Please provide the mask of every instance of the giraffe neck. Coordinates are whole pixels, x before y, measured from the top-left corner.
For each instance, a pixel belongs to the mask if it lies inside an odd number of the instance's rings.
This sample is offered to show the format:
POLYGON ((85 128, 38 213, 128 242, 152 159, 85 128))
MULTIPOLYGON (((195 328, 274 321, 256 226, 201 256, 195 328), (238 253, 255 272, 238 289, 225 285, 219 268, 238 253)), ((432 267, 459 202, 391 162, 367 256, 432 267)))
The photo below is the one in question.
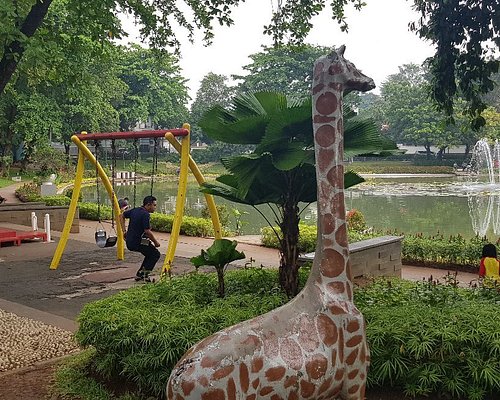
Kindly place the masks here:
POLYGON ((352 287, 350 275, 349 257, 344 197, 343 134, 342 100, 343 96, 343 84, 336 82, 330 82, 326 83, 319 81, 313 90, 313 122, 318 192, 318 236, 315 259, 311 273, 312 279, 323 293, 339 298, 348 300, 352 299, 352 287))

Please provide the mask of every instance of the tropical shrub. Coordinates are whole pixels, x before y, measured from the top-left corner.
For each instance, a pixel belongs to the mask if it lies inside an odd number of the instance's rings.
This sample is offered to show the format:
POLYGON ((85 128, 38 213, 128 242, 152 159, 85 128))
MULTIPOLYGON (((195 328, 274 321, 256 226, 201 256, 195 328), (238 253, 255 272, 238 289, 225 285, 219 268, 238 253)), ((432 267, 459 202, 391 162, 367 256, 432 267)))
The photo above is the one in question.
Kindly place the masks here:
POLYGON ((236 250, 237 243, 239 242, 226 239, 215 239, 212 245, 206 250, 202 249, 200 255, 190 259, 196 269, 204 265, 213 266, 216 270, 218 281, 218 295, 222 298, 225 294, 225 287, 224 276, 227 266, 230 262, 246 258, 245 254, 236 250))

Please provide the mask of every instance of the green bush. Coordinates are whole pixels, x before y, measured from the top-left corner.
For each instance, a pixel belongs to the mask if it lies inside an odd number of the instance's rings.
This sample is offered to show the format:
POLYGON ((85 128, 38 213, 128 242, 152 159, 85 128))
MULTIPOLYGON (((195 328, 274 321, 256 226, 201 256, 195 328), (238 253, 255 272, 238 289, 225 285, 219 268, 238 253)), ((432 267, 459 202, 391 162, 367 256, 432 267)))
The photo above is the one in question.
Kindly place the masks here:
MULTIPOLYGON (((355 290, 355 301, 367 320, 367 334, 372 359, 368 379, 369 387, 401 387, 410 396, 438 393, 447 398, 476 400, 500 397, 500 314, 498 310, 500 294, 497 289, 464 289, 455 287, 453 277, 447 277, 448 284, 444 285, 433 282, 412 282, 397 280, 375 280, 371 285, 355 290)), ((146 394, 159 396, 163 391, 172 367, 190 346, 207 336, 219 330, 268 311, 286 302, 286 296, 279 290, 277 270, 248 269, 228 272, 226 278, 226 298, 217 298, 217 279, 215 274, 193 274, 127 290, 85 306, 79 317, 79 329, 75 336, 82 346, 91 346, 96 350, 92 361, 93 371, 110 379, 122 378, 136 383, 140 391, 146 394)), ((304 285, 308 270, 300 269, 300 287, 304 285)))
MULTIPOLYGON (((306 253, 314 251, 316 247, 317 235, 317 229, 316 225, 299 224, 299 242, 298 246, 301 253, 306 253)), ((261 229, 261 243, 266 247, 279 248, 279 242, 273 230, 269 227, 265 227, 261 229)), ((354 242, 381 235, 377 233, 364 233, 353 230, 349 230, 348 233, 350 242, 354 242)), ((280 231, 278 227, 274 227, 278 232, 280 231)))
POLYGON ((500 327, 500 314, 498 310, 500 295, 497 290, 480 288, 474 290, 458 288, 453 284, 441 285, 431 281, 413 283, 395 280, 389 281, 378 280, 369 288, 357 291, 355 296, 358 306, 363 313, 367 323, 367 335, 371 351, 372 360, 368 377, 370 386, 391 387, 401 387, 408 396, 425 396, 435 393, 455 399, 473 399, 498 398, 500 394, 500 342, 498 334, 500 327))
MULTIPOLYGON (((219 219, 221 226, 228 227, 230 223, 230 219, 231 215, 228 206, 225 204, 216 204, 216 208, 219 216, 219 219)), ((202 218, 208 219, 211 220, 211 217, 209 209, 207 205, 205 205, 201 210, 201 214, 202 218)))
POLYGON ((43 197, 42 200, 47 206, 66 206, 70 204, 71 200, 71 199, 65 196, 57 195, 55 196, 51 196, 43 197))
MULTIPOLYGON (((82 202, 78 203, 79 211, 79 217, 83 219, 93 220, 95 221, 99 220, 98 205, 95 203, 90 203, 82 202)), ((111 219, 112 215, 111 208, 112 207, 105 205, 100 204, 100 219, 103 220, 111 219)))
POLYGON ((420 233, 415 235, 405 235, 402 247, 402 258, 404 263, 420 263, 432 265, 458 265, 468 267, 472 272, 476 272, 484 244, 488 243, 487 238, 475 237, 467 240, 460 235, 445 237, 443 235, 425 236, 420 233))
MULTIPOLYGON (((447 267, 458 266, 473 273, 477 272, 483 246, 488 242, 486 238, 476 237, 467 240, 459 234, 454 236, 446 237, 440 234, 426 236, 422 234, 406 234, 399 232, 387 232, 386 234, 404 236, 402 243, 402 262, 408 264, 421 264, 439 267, 441 265, 447 267)), ((300 224, 299 251, 305 253, 314 251, 316 244, 316 226, 300 224)), ((366 230, 360 231, 348 229, 349 242, 352 243, 371 238, 384 235, 384 232, 366 230)), ((279 243, 273 230, 269 227, 263 227, 261 231, 261 241, 264 246, 274 248, 279 248, 279 243)))
POLYGON ((93 346, 96 351, 94 366, 96 371, 110 378, 122 377, 136 383, 140 391, 158 396, 162 393, 172 368, 188 348, 207 336, 219 330, 273 309, 286 302, 286 297, 279 289, 276 271, 257 269, 235 271, 228 271, 225 278, 225 299, 217 297, 217 274, 193 274, 127 290, 102 300, 86 305, 78 319, 80 327, 75 337, 82 346, 93 346))

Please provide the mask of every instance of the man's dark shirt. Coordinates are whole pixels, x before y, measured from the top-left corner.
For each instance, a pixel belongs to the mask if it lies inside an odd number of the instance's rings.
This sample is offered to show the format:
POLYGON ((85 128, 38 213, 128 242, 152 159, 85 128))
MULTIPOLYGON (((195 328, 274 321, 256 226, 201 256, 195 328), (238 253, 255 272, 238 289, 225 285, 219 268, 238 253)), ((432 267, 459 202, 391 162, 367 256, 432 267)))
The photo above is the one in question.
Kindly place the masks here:
POLYGON ((142 207, 137 207, 130 210, 125 211, 123 215, 130 220, 127 231, 126 238, 126 245, 129 250, 136 250, 140 247, 141 239, 145 229, 150 229, 150 213, 142 207))

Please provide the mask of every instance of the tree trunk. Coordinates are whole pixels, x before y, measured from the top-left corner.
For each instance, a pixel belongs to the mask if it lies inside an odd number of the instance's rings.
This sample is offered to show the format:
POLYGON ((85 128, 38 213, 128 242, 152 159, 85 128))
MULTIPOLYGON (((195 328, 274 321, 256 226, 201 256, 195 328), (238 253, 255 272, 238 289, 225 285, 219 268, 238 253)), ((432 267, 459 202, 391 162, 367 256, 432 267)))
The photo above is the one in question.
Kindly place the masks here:
POLYGON ((69 172, 70 166, 70 142, 64 141, 64 148, 65 152, 66 164, 69 172))
POLYGON ((283 221, 280 227, 283 235, 281 242, 280 256, 279 277, 279 281, 281 286, 290 298, 298 294, 298 271, 299 269, 298 264, 299 248, 298 250, 299 230, 299 210, 296 202, 291 202, 283 206, 283 221))
POLYGON ((431 149, 430 144, 427 144, 424 146, 426 150, 426 157, 428 160, 431 159, 431 149))
MULTIPOLYGON (((5 44, 2 58, 0 61, 0 95, 2 94, 7 84, 17 68, 19 61, 25 50, 25 44, 17 40, 13 40, 5 44)), ((32 37, 43 21, 47 13, 52 0, 37 0, 26 17, 21 27, 20 31, 28 39, 32 37)))
POLYGON ((224 298, 225 294, 225 290, 224 273, 224 267, 220 268, 216 268, 217 272, 218 282, 218 293, 220 298, 224 298))

